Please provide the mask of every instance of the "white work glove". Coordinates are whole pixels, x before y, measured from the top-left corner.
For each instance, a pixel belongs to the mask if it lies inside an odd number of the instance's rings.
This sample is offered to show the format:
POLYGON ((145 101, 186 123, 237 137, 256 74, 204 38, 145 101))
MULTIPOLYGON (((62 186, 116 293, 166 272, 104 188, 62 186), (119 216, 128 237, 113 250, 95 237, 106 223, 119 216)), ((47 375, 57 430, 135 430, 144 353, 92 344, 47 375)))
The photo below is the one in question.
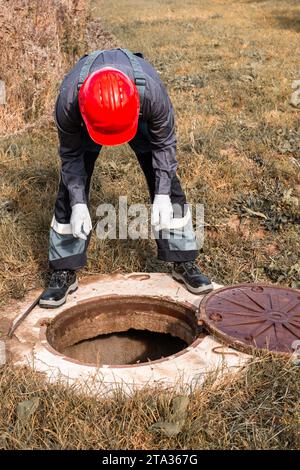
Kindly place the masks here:
POLYGON ((92 229, 92 224, 89 212, 87 205, 82 203, 77 203, 72 208, 72 212, 70 222, 72 233, 75 238, 80 238, 86 240, 88 235, 92 229))
POLYGON ((155 230, 159 230, 166 229, 170 228, 172 217, 173 219, 173 210, 171 202, 169 195, 155 195, 154 201, 152 206, 151 223, 155 230))

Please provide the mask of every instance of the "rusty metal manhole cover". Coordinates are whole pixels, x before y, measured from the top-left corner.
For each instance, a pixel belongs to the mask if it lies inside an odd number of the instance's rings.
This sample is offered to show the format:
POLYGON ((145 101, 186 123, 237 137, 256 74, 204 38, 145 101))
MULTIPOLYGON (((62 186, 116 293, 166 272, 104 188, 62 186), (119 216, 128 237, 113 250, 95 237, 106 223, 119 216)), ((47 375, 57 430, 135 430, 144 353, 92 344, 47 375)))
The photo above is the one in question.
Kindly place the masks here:
POLYGON ((292 345, 295 340, 300 340, 300 290, 267 285, 251 284, 243 284, 217 290, 205 297, 201 304, 200 311, 200 321, 204 323, 208 330, 227 344, 245 352, 251 352, 253 348, 264 349, 279 353, 288 353, 293 351, 292 345))

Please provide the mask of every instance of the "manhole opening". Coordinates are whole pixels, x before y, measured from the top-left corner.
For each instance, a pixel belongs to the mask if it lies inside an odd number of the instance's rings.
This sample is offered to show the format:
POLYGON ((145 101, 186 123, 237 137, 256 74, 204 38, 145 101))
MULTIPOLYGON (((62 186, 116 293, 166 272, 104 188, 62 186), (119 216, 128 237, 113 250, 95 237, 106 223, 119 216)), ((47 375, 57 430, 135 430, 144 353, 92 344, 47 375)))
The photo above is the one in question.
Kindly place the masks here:
POLYGON ((86 340, 81 341, 60 351, 65 355, 85 363, 91 363, 114 364, 126 365, 142 363, 157 360, 175 354, 187 347, 187 343, 179 338, 169 334, 157 333, 145 330, 140 330, 130 329, 124 332, 102 335, 86 340))
POLYGON ((168 300, 150 297, 110 296, 112 297, 102 297, 81 303, 63 312, 55 318, 47 328, 47 339, 49 343, 55 350, 69 358, 85 364, 98 365, 132 365, 162 359, 180 352, 193 342, 199 335, 199 329, 193 308, 168 300))

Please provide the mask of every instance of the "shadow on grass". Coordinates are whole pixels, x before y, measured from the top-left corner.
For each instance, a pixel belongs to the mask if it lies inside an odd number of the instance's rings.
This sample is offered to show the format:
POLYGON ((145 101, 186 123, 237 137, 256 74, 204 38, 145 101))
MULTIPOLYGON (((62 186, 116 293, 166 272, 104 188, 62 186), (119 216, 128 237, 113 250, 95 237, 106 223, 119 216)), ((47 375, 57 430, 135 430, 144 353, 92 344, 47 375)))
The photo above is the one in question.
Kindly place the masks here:
POLYGON ((300 11, 296 13, 297 12, 292 12, 286 11, 286 13, 280 12, 277 13, 279 14, 275 14, 275 18, 277 21, 278 27, 282 29, 291 30, 296 32, 300 32, 300 11))
POLYGON ((267 13, 270 6, 272 7, 277 6, 281 8, 270 12, 270 17, 276 20, 277 23, 276 26, 281 29, 289 30, 297 32, 300 32, 300 5, 299 0, 276 0, 272 1, 260 0, 244 0, 244 3, 249 4, 256 4, 261 5, 262 8, 265 7, 265 13, 267 13), (282 9, 283 6, 286 9, 282 9))

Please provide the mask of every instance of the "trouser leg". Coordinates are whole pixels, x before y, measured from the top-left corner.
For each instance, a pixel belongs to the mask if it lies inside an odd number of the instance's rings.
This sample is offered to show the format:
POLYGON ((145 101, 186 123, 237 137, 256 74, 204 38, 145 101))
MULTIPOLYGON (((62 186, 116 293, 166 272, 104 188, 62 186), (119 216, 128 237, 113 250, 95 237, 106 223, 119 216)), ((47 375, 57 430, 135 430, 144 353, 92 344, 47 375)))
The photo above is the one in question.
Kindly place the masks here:
MULTIPOLYGON (((179 229, 161 230, 156 238, 158 253, 158 259, 173 262, 181 262, 194 260, 198 254, 196 237, 193 229, 191 216, 188 208, 185 195, 183 191, 178 177, 175 175, 172 179, 170 196, 173 207, 174 218, 182 219, 183 227, 179 229)), ((155 172, 153 168, 151 151, 136 154, 140 165, 144 173, 147 183, 152 204, 154 199, 155 179, 155 172)))
MULTIPOLYGON (((60 178, 59 188, 56 201, 55 208, 50 230, 49 251, 49 266, 53 269, 77 270, 85 266, 87 259, 86 253, 91 233, 86 240, 73 237, 70 224, 71 209, 68 190, 60 178)), ((87 176, 85 190, 87 201, 89 201, 89 193, 92 175, 94 168, 95 162, 98 156, 101 146, 98 150, 86 151, 84 156, 85 168, 87 176)))

